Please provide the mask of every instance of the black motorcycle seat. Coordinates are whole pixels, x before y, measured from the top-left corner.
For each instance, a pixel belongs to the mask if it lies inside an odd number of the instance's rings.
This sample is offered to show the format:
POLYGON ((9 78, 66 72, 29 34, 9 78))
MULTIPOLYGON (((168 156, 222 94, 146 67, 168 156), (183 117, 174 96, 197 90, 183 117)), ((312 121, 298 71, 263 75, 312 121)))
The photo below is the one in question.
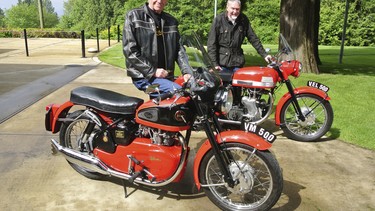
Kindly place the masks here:
POLYGON ((120 114, 127 115, 131 114, 135 114, 136 109, 142 104, 143 104, 144 100, 136 97, 130 97, 113 91, 92 87, 84 86, 82 87, 78 87, 71 91, 71 95, 70 100, 72 103, 86 106, 94 108, 104 112, 120 114))
POLYGON ((219 73, 219 75, 221 78, 223 82, 231 82, 232 80, 233 74, 232 72, 222 71, 217 72, 219 73))

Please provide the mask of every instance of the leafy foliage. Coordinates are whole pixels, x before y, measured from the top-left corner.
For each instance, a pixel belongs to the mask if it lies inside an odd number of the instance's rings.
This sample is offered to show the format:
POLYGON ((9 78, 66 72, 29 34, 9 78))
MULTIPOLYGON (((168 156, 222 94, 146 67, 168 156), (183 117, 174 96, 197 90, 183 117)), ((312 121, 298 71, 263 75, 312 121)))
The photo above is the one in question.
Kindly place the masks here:
POLYGON ((0 28, 6 27, 5 26, 5 15, 4 11, 0 8, 0 28))
POLYGON ((279 31, 280 4, 279 1, 271 0, 255 0, 249 5, 248 5, 246 10, 243 10, 243 13, 247 15, 251 23, 254 30, 263 43, 267 43, 272 44, 278 43, 279 31))
POLYGON ((107 28, 111 26, 120 24, 121 17, 123 14, 123 5, 125 4, 125 0, 69 0, 64 3, 65 14, 61 17, 60 27, 66 29, 93 31, 95 31, 97 27, 102 30, 107 28))
MULTIPOLYGON (((19 3, 11 8, 5 12, 6 17, 5 18, 5 25, 9 28, 38 28, 40 25, 38 6, 37 0, 31 0, 23 1, 19 0, 19 3)), ((59 21, 57 14, 55 12, 50 0, 44 0, 43 15, 44 13, 44 27, 49 28, 53 27, 57 25, 59 21)))
MULTIPOLYGON (((375 20, 375 0, 349 0, 349 7, 346 36, 346 41, 345 45, 350 46, 375 46, 375 28, 374 24, 375 20)), ((321 11, 321 16, 319 35, 320 44, 325 45, 340 45, 342 36, 345 8, 346 2, 342 0, 322 0, 321 11)))
MULTIPOLYGON (((62 29, 79 31, 84 29, 88 33, 93 34, 98 27, 103 33, 110 26, 123 25, 124 21, 125 13, 131 9, 142 6, 147 1, 143 0, 68 0, 63 2, 65 13, 61 18, 58 27, 62 29)), ((190 31, 195 31, 201 36, 203 40, 207 40, 207 35, 214 16, 214 0, 184 0, 174 1, 170 0, 164 10, 176 17, 179 22, 179 28, 182 33, 186 33, 190 31)), ((345 45, 358 46, 375 46, 375 0, 349 0, 350 5, 346 37, 345 45)), ((263 43, 276 44, 278 40, 279 28, 280 4, 280 0, 241 0, 242 4, 242 12, 248 16, 255 31, 263 43)), ((346 0, 321 0, 320 17, 319 44, 324 45, 340 45, 343 28, 345 6, 346 0)), ((16 28, 31 27, 38 27, 39 23, 37 13, 38 4, 36 0, 19 0, 18 8, 11 8, 5 12, 5 18, 2 18, 3 13, 0 9, 0 27, 16 28)), ((54 27, 58 20, 55 12, 50 0, 43 0, 45 9, 45 27, 54 27)), ((221 12, 225 11, 227 0, 217 0, 217 15, 221 12)))

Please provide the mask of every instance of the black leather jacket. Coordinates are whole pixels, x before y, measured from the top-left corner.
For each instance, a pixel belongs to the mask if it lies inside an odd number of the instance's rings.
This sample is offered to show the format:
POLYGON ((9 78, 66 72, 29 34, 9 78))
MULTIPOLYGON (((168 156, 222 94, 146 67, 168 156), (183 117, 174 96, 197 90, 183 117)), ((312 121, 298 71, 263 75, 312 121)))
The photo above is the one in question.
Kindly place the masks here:
POLYGON ((207 45, 210 58, 215 66, 221 66, 230 68, 237 67, 242 67, 245 63, 243 52, 241 46, 245 38, 246 37, 257 51, 263 58, 267 55, 260 41, 253 30, 248 19, 245 15, 241 13, 237 19, 234 26, 228 19, 226 12, 225 12, 218 15, 214 20, 211 26, 210 32, 209 32, 207 45))
MULTIPOLYGON (((156 28, 156 24, 149 13, 147 2, 144 6, 130 11, 126 14, 123 32, 123 52, 126 58, 127 75, 133 78, 142 78, 151 79, 154 75, 158 67, 158 54, 156 28)), ((182 73, 187 74, 190 70, 186 53, 184 48, 180 44, 180 36, 178 30, 178 23, 176 19, 168 13, 162 12, 161 17, 161 24, 163 33, 166 69, 171 71, 167 78, 172 79, 174 74, 175 62, 179 65, 182 73)))

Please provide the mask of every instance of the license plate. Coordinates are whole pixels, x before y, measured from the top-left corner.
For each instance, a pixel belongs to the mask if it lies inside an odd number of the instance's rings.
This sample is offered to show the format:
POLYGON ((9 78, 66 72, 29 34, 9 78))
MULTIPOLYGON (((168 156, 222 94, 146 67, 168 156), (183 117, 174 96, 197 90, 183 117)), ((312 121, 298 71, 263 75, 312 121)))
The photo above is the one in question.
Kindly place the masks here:
POLYGON ((252 133, 258 136, 271 143, 273 143, 276 139, 276 135, 257 125, 253 124, 249 122, 243 121, 241 121, 241 129, 248 132, 252 133))
POLYGON ((312 81, 308 81, 307 84, 307 86, 316 88, 325 92, 328 92, 329 91, 329 87, 325 85, 318 82, 312 81))

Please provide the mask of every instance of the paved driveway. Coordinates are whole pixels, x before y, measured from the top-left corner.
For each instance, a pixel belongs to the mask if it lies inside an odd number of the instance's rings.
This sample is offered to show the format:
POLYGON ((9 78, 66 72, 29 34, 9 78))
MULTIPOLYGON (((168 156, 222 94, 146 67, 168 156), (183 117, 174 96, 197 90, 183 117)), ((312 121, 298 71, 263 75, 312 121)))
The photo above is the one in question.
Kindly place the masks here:
MULTIPOLYGON (((107 181, 98 181, 90 180, 76 173, 66 162, 61 155, 55 156, 51 155, 49 139, 58 137, 44 131, 44 107, 50 103, 61 103, 68 99, 70 90, 78 86, 87 85, 104 88, 147 99, 144 94, 136 90, 125 75, 124 71, 104 64, 100 64, 81 76, 34 103, 0 125, 0 179, 1 183, 0 194, 2 199, 0 203, 0 210, 143 210, 214 210, 218 209, 200 192, 196 192, 191 185, 191 177, 186 177, 183 184, 175 184, 163 189, 148 189, 134 186, 127 191, 132 194, 125 200, 121 181, 115 179, 107 181)), ((375 152, 367 150, 336 140, 322 140, 321 142, 307 143, 296 142, 283 138, 280 130, 274 126, 272 122, 267 122, 265 126, 279 135, 272 149, 280 164, 283 169, 284 181, 284 189, 280 199, 272 210, 375 210, 375 152)), ((78 64, 77 59, 84 65, 92 62, 91 58, 67 59, 71 62, 61 59, 61 65, 78 64)), ((196 148, 205 136, 201 133, 193 133, 192 148, 196 148)), ((0 58, 0 65, 5 60, 0 58)), ((7 63, 12 60, 8 56, 7 63)))

